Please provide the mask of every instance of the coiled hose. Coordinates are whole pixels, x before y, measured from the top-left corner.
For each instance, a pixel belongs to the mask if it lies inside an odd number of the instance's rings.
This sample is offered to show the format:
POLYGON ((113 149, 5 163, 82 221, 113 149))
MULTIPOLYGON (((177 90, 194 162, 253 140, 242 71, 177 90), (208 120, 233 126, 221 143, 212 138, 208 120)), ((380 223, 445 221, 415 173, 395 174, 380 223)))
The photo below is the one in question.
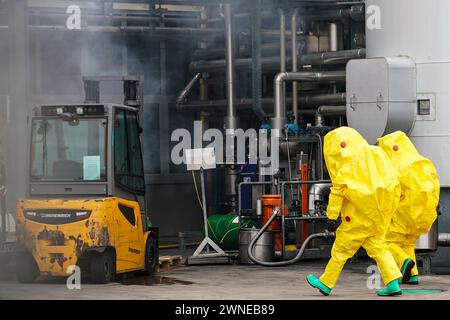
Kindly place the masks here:
POLYGON ((276 217, 280 211, 280 207, 275 207, 272 215, 256 235, 251 241, 248 248, 248 255, 251 261, 257 264, 270 267, 285 266, 293 264, 298 262, 301 258, 306 248, 310 241, 316 238, 324 238, 329 239, 336 236, 334 232, 330 232, 327 230, 323 231, 325 232, 313 234, 307 237, 296 256, 291 260, 276 262, 267 262, 256 259, 252 252, 255 244, 261 236, 267 229, 268 227, 276 217))

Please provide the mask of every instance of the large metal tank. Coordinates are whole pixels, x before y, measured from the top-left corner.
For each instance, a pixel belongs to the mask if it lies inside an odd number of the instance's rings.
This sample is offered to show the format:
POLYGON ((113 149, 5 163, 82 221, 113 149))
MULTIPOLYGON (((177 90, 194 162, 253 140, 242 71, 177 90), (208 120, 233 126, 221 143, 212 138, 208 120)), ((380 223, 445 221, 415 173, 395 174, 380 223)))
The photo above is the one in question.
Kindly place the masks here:
POLYGON ((448 158, 450 151, 450 126, 447 121, 450 117, 450 41, 450 0, 366 0, 367 17, 369 22, 366 27, 367 58, 390 57, 404 55, 411 57, 416 63, 417 73, 417 94, 418 104, 416 109, 415 122, 409 135, 420 152, 433 161, 437 169, 442 186, 450 186, 450 162, 448 158), (379 29, 375 28, 376 24, 373 19, 380 19, 379 29))

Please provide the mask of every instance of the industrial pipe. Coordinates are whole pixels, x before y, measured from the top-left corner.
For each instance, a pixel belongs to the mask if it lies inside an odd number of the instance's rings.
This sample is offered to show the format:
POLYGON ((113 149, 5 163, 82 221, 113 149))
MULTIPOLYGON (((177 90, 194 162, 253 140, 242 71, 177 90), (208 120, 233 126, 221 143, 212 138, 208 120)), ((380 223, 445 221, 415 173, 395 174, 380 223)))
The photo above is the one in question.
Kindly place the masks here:
POLYGON ((236 116, 236 99, 235 76, 234 53, 234 34, 232 17, 231 6, 230 4, 223 4, 223 11, 225 23, 225 35, 226 57, 226 81, 227 103, 227 113, 225 119, 225 129, 238 129, 238 120, 236 116))
MULTIPOLYGON (((345 50, 333 52, 314 53, 301 55, 298 59, 298 66, 311 65, 338 65, 347 63, 350 59, 361 59, 366 57, 366 49, 353 49, 351 50, 345 50)), ((201 61, 194 61, 190 63, 190 69, 198 71, 218 71, 223 70, 226 66, 226 60, 222 59, 217 60, 201 61)), ((273 56, 275 57, 265 57, 261 59, 262 67, 266 69, 277 69, 280 64, 280 57, 273 56)), ((237 69, 249 69, 252 65, 252 58, 241 58, 235 60, 235 65, 237 69)), ((285 63, 293 62, 291 58, 288 58, 285 63)))
MULTIPOLYGON (((280 35, 280 53, 279 57, 280 61, 280 72, 286 72, 286 26, 285 15, 283 9, 279 8, 278 11, 279 11, 280 35)), ((286 106, 285 101, 286 86, 284 82, 282 85, 282 91, 283 93, 281 99, 281 104, 285 107, 286 106)))
MULTIPOLYGON (((108 18, 121 21, 141 21, 145 22, 150 21, 159 21, 165 23, 175 22, 196 24, 205 23, 213 24, 222 22, 222 18, 204 18, 166 17, 163 13, 159 16, 152 16, 148 14, 148 10, 140 10, 139 16, 123 15, 124 14, 108 16, 108 18)), ((348 8, 327 10, 319 11, 313 14, 306 14, 301 17, 305 20, 340 20, 349 18, 358 21, 363 21, 365 13, 363 5, 356 4, 348 8)), ((66 12, 62 10, 58 12, 41 12, 32 9, 29 14, 36 17, 50 17, 65 16, 66 12)), ((88 19, 104 19, 106 15, 100 14, 83 14, 88 19)), ((248 19, 251 15, 247 12, 234 14, 235 19, 248 19)), ((261 14, 263 18, 270 18, 274 15, 272 11, 262 11, 261 14)), ((177 12, 178 16, 181 12, 177 12)))
POLYGON ((344 105, 340 105, 338 106, 321 106, 317 109, 317 113, 321 114, 323 116, 346 115, 346 106, 344 105))
POLYGON ((438 238, 438 246, 445 247, 450 247, 450 233, 439 233, 438 238))
MULTIPOLYGON (((346 103, 346 93, 334 93, 332 94, 322 94, 302 96, 299 97, 299 105, 304 108, 313 108, 322 105, 338 105, 346 103)), ((192 101, 188 103, 176 106, 179 110, 186 111, 202 111, 217 112, 225 110, 227 102, 226 100, 210 100, 206 101, 192 101)), ((244 98, 237 100, 236 105, 238 109, 252 109, 253 101, 252 99, 244 98)), ((262 98, 262 104, 265 110, 273 110, 274 98, 262 98)), ((286 102, 291 103, 291 99, 287 97, 286 102)), ((314 114, 316 110, 312 110, 313 114, 314 114)))
POLYGON ((275 207, 272 215, 251 241, 249 245, 247 253, 251 261, 257 264, 270 267, 285 266, 290 265, 296 263, 300 260, 303 255, 306 248, 310 241, 317 238, 322 238, 329 239, 335 236, 335 232, 330 232, 327 230, 323 231, 325 232, 313 234, 307 237, 303 243, 297 254, 293 259, 285 261, 275 262, 269 262, 258 260, 253 254, 253 248, 258 240, 261 236, 268 228, 269 226, 277 216, 279 213, 280 209, 279 207, 275 207))
MULTIPOLYGON (((322 21, 331 20, 337 20, 352 19, 356 21, 364 21, 365 15, 364 4, 357 4, 347 8, 327 10, 323 10, 313 14, 307 14, 302 15, 302 19, 310 21, 317 21, 324 20, 322 21)), ((249 19, 249 13, 239 13, 235 15, 237 19, 249 19)), ((270 18, 273 16, 271 11, 262 11, 262 17, 266 18, 270 18)), ((210 23, 215 23, 220 22, 220 18, 212 18, 207 21, 210 23)))
POLYGON ((302 18, 306 20, 326 21, 329 20, 344 20, 349 18, 358 21, 364 21, 365 17, 365 8, 364 4, 357 4, 359 5, 354 5, 349 8, 330 10, 326 10, 318 12, 315 14, 306 15, 302 18))
MULTIPOLYGON (((157 16, 153 16, 148 14, 144 14, 137 16, 118 14, 109 14, 106 16, 103 14, 95 14, 83 13, 83 17, 90 24, 91 21, 101 21, 105 19, 105 18, 121 22, 124 21, 141 22, 146 23, 150 22, 167 23, 180 23, 193 24, 206 23, 207 19, 202 18, 180 17, 165 17, 164 14, 157 16)), ((29 16, 42 18, 43 17, 65 17, 66 13, 65 11, 57 12, 42 12, 30 10, 29 16)), ((178 15, 180 14, 178 11, 178 15)))
POLYGON ((280 62, 280 72, 285 72, 286 70, 286 28, 285 15, 283 9, 279 8, 278 11, 279 11, 280 27, 280 58, 279 56, 280 62))
POLYGON ((345 116, 346 114, 346 107, 347 106, 344 105, 340 106, 322 106, 320 107, 316 110, 312 109, 304 110, 300 110, 299 113, 301 115, 316 116, 316 121, 316 125, 320 126, 323 120, 323 117, 330 116, 345 116), (318 121, 320 123, 318 124, 317 123, 318 121))
MULTIPOLYGON (((219 59, 219 60, 224 58, 224 48, 217 47, 219 48, 198 49, 194 50, 192 56, 193 60, 215 60, 219 59)), ((260 48, 261 52, 263 56, 271 56, 278 55, 280 50, 279 43, 275 42, 268 43, 261 43, 260 48)), ((242 57, 244 56, 248 57, 252 55, 252 50, 251 46, 245 45, 241 45, 238 51, 238 55, 242 57)), ((286 47, 287 53, 291 53, 291 47, 286 47)))
POLYGON ((283 103, 283 98, 284 94, 283 90, 283 86, 286 81, 295 81, 293 80, 302 81, 345 81, 345 77, 346 75, 345 71, 327 71, 325 72, 286 72, 277 74, 274 80, 274 93, 275 97, 274 106, 274 117, 271 119, 272 123, 272 128, 281 130, 286 123, 286 109, 283 103))
POLYGON ((193 78, 187 85, 179 95, 176 101, 176 104, 179 105, 185 102, 187 98, 187 97, 192 90, 195 84, 201 77, 202 76, 201 73, 197 73, 193 78))
POLYGON ((335 22, 330 22, 328 28, 329 26, 329 51, 331 52, 335 52, 339 50, 340 49, 339 42, 339 27, 337 23, 335 22))
MULTIPOLYGON (((298 66, 297 43, 297 19, 298 9, 295 9, 292 15, 291 24, 292 31, 291 32, 291 36, 292 40, 291 44, 292 46, 291 50, 292 58, 292 72, 298 72, 298 66)), ((293 80, 292 87, 292 109, 294 117, 294 123, 298 125, 298 82, 293 80)))
POLYGON ((329 183, 316 183, 318 184, 313 184, 309 190, 308 195, 308 199, 310 211, 314 209, 315 203, 315 201, 320 200, 324 201, 325 195, 325 194, 330 192, 331 184, 329 183))
POLYGON ((126 32, 138 32, 145 33, 149 35, 173 36, 182 33, 188 36, 203 35, 214 35, 223 32, 223 29, 209 28, 197 28, 175 27, 155 27, 155 28, 143 26, 84 26, 79 29, 75 30, 70 30, 64 25, 30 25, 29 28, 30 31, 58 31, 81 32, 109 32, 113 33, 126 32))
POLYGON ((321 135, 317 133, 316 135, 318 138, 319 143, 318 150, 318 158, 319 163, 318 170, 319 179, 322 180, 324 179, 324 165, 323 146, 323 142, 322 137, 321 135))
POLYGON ((366 49, 353 49, 350 50, 335 51, 303 55, 299 62, 303 65, 329 65, 344 64, 353 59, 362 59, 366 57, 366 49))

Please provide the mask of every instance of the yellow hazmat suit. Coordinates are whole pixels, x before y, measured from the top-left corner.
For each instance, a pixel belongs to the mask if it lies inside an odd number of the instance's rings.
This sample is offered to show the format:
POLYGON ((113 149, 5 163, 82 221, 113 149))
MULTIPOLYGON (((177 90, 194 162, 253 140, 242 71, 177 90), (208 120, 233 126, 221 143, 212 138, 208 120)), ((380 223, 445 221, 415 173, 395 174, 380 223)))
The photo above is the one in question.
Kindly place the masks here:
MULTIPOLYGON (((378 139, 379 146, 384 149, 387 154, 390 158, 401 185, 402 189, 402 195, 399 206, 394 215, 393 220, 386 236, 390 250, 400 269, 405 261, 409 258, 416 262, 415 253, 415 245, 420 235, 427 233, 430 229, 437 217, 437 207, 439 200, 440 186, 435 168, 432 162, 426 158, 420 155, 405 133, 398 131, 378 139)), ((417 262, 416 265, 411 271, 412 276, 418 276, 417 262)))
POLYGON ((347 127, 341 127, 326 134, 324 141, 324 155, 328 171, 331 177, 332 185, 327 212, 328 219, 335 220, 341 215, 343 220, 336 232, 336 237, 331 253, 332 257, 328 263, 324 273, 320 278, 321 282, 331 289, 337 281, 346 261, 353 256, 360 247, 364 248, 369 256, 375 260, 385 284, 402 277, 401 273, 385 242, 385 235, 389 226, 393 213, 392 209, 398 206, 401 191, 399 182, 387 156, 382 149, 369 145, 365 139, 354 129, 347 127))

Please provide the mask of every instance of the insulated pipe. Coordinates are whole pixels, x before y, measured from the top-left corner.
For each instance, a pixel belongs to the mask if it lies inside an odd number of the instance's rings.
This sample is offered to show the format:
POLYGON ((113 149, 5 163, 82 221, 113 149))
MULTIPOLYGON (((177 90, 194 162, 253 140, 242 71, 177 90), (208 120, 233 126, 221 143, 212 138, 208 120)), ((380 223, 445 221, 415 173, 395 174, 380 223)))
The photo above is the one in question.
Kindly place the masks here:
MULTIPOLYGON (((291 24, 292 29, 291 33, 292 41, 292 46, 291 50, 292 58, 292 72, 298 72, 298 66, 297 43, 297 21, 298 9, 295 9, 292 15, 291 24)), ((298 124, 298 82, 294 81, 292 84, 292 109, 294 117, 294 124, 298 124)))
POLYGON ((192 90, 195 84, 201 77, 201 73, 197 73, 193 78, 187 85, 179 95, 176 101, 176 104, 179 105, 185 102, 187 97, 192 90))
POLYGON ((223 9, 225 24, 225 36, 226 58, 226 81, 227 103, 227 113, 225 119, 225 129, 237 129, 238 125, 238 120, 236 116, 236 99, 235 76, 234 53, 234 34, 232 17, 231 6, 230 4, 224 4, 223 9))
POLYGON ((250 260, 257 264, 270 267, 285 266, 290 265, 296 263, 300 260, 303 255, 306 248, 310 241, 316 238, 322 238, 329 239, 335 237, 335 233, 325 230, 325 232, 313 234, 307 237, 303 243, 297 254, 293 259, 285 261, 275 262, 269 262, 258 260, 253 254, 253 249, 257 241, 277 216, 280 211, 280 207, 275 207, 272 215, 251 241, 249 245, 247 253, 250 260))
POLYGON ((274 106, 274 117, 270 120, 272 120, 272 128, 275 129, 281 130, 286 123, 286 109, 283 103, 283 99, 284 95, 283 88, 286 81, 345 81, 345 77, 346 75, 345 71, 329 71, 325 72, 285 72, 277 74, 274 80, 274 93, 275 97, 274 106))

